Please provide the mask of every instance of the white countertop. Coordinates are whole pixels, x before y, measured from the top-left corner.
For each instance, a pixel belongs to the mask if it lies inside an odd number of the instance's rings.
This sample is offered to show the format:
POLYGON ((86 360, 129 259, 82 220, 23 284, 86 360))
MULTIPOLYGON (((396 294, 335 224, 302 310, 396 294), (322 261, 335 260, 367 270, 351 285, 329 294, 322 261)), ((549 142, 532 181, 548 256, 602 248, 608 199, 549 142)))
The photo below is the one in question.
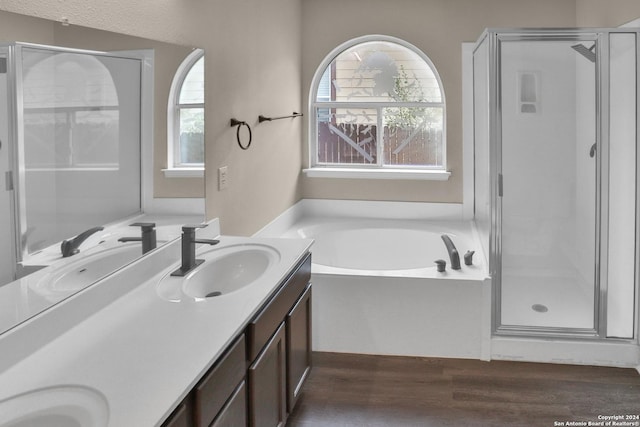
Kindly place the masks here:
MULTIPOLYGON (((170 264, 165 261, 169 255, 174 259, 179 241, 173 242, 140 262, 136 262, 96 284, 95 293, 108 292, 108 286, 129 291, 106 306, 18 362, 9 366, 0 375, 0 404, 13 396, 38 389, 62 385, 74 385, 91 388, 105 396, 109 407, 109 427, 160 425, 232 341, 245 327, 247 323, 309 249, 312 241, 299 239, 264 239, 221 236, 219 246, 198 246, 198 252, 219 250, 231 245, 258 243, 276 248, 281 259, 253 284, 225 295, 201 300, 185 298, 173 303, 157 294, 159 279, 179 266, 179 261, 170 264)), ((82 300, 80 294, 43 315, 61 316, 60 310, 73 310, 75 299, 82 300)), ((5 415, 0 410, 0 426, 5 415)), ((15 347, 9 339, 5 345, 15 347)), ((19 328, 11 333, 22 333, 19 328)))

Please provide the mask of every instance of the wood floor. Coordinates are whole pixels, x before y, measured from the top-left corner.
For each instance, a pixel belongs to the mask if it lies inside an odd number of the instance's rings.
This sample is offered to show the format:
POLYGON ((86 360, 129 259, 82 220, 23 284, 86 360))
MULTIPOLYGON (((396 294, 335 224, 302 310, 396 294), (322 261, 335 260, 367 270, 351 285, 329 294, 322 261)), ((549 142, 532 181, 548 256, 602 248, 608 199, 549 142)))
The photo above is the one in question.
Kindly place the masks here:
POLYGON ((296 407, 287 423, 287 427, 419 426, 424 427, 459 426, 556 426, 573 421, 597 422, 599 415, 640 415, 640 375, 633 369, 497 361, 485 362, 474 360, 376 356, 328 353, 314 353, 312 371, 296 407))

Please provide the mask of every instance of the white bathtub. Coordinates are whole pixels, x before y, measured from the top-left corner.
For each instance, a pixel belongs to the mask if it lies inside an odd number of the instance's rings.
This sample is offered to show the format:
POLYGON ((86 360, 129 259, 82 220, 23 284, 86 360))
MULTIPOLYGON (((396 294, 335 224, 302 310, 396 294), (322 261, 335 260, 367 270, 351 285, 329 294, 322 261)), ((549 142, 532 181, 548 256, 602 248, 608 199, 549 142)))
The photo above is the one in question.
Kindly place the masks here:
POLYGON ((351 202, 346 210, 341 202, 303 201, 302 205, 285 214, 259 232, 259 236, 315 239, 312 249, 312 269, 313 301, 312 305, 313 349, 317 351, 488 359, 490 337, 490 282, 487 277, 486 261, 471 221, 415 218, 417 214, 408 215, 405 203, 402 218, 389 219, 397 209, 389 209, 390 203, 362 202, 354 210, 351 202), (460 255, 461 270, 452 270, 442 234, 450 235, 460 255), (475 251, 472 266, 464 265, 463 256, 468 250, 475 251), (441 258, 447 262, 446 272, 438 272, 434 262, 441 258))
POLYGON ((465 280, 483 280, 487 275, 484 257, 471 222, 431 221, 424 220, 359 218, 316 216, 305 216, 280 235, 284 237, 310 238, 315 240, 312 250, 313 272, 319 274, 423 278, 443 279, 454 278, 465 280), (459 254, 461 269, 456 271, 451 269, 450 257, 441 236, 447 234, 455 245, 459 254), (473 251, 473 263, 470 267, 464 264, 463 256, 468 251, 473 251), (445 272, 437 272, 435 260, 443 260, 447 263, 445 272))

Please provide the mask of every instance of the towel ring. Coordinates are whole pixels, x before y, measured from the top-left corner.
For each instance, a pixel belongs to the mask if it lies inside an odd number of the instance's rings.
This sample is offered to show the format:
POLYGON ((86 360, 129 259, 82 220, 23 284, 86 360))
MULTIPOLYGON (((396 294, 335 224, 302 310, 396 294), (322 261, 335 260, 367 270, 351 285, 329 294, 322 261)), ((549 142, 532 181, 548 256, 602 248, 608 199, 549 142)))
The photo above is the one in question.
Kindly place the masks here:
POLYGON ((246 150, 250 147, 252 140, 252 132, 250 127, 248 123, 244 121, 240 121, 234 118, 231 118, 230 123, 231 127, 237 126, 236 137, 238 144, 241 149, 246 150), (249 138, 248 142, 244 146, 240 137, 240 130, 242 126, 246 126, 248 130, 249 134, 249 138))

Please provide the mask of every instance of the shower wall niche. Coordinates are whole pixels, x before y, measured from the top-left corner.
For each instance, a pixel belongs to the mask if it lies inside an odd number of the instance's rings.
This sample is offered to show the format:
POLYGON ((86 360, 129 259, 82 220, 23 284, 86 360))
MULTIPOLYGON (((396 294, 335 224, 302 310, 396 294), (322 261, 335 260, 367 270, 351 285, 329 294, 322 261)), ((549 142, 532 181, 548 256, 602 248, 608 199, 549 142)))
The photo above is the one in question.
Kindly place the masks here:
POLYGON ((637 150, 638 86, 637 82, 638 32, 629 29, 555 30, 487 30, 476 44, 473 57, 474 95, 475 218, 490 258, 490 267, 494 285, 493 320, 494 333, 500 335, 536 335, 578 338, 636 339, 638 274, 637 267, 638 226, 637 150))

